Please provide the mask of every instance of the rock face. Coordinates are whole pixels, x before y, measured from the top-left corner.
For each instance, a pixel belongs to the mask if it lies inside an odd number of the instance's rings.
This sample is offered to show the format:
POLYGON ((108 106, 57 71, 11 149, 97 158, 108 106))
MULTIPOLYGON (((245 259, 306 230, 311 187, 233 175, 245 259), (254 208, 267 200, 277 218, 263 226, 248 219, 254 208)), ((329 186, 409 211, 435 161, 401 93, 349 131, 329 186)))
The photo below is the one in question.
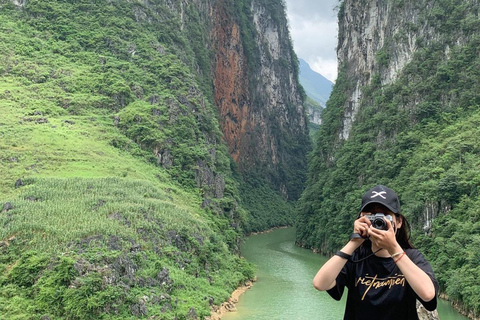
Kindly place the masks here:
POLYGON ((437 310, 431 311, 433 312, 427 311, 417 300, 417 309, 419 320, 439 320, 439 318, 437 310))
MULTIPOLYGON (((213 101, 218 111, 221 130, 230 154, 243 175, 249 175, 268 182, 287 199, 299 198, 303 185, 306 167, 306 155, 311 148, 308 134, 307 119, 303 98, 299 89, 298 75, 299 71, 298 61, 292 46, 283 2, 267 2, 259 0, 246 0, 242 1, 224 0, 214 1, 165 1, 165 5, 179 18, 182 30, 189 30, 189 20, 195 15, 201 21, 204 29, 201 33, 205 37, 202 50, 208 47, 211 70, 201 70, 200 73, 210 71, 213 88, 213 101)), ((200 177, 209 174, 200 172, 196 177, 198 181, 204 179, 200 177)), ((159 160, 163 162, 166 155, 159 153, 159 160)))
POLYGON ((346 65, 347 73, 354 83, 347 94, 348 105, 346 105, 343 121, 343 128, 339 138, 344 140, 348 139, 352 125, 359 108, 362 95, 361 88, 371 83, 374 74, 379 75, 381 84, 388 84, 395 80, 398 73, 412 59, 413 55, 421 45, 425 45, 436 40, 438 36, 428 22, 419 20, 419 15, 421 8, 429 7, 428 1, 420 1, 415 3, 411 1, 404 2, 397 4, 393 1, 344 0, 339 17, 339 32, 338 55, 339 65, 346 65), (393 44, 391 39, 398 39, 393 44))
POLYGON ((232 18, 228 19, 227 9, 225 4, 220 1, 216 5, 214 18, 215 24, 212 37, 216 43, 216 56, 214 70, 214 82, 215 102, 218 108, 221 120, 222 129, 231 154, 234 160, 238 162, 242 155, 246 153, 244 140, 246 139, 247 133, 251 128, 251 119, 249 115, 251 107, 251 98, 249 90, 248 73, 248 65, 245 57, 243 53, 243 45, 240 27, 232 18))
POLYGON ((309 107, 308 110, 307 110, 310 123, 316 124, 317 125, 321 125, 322 122, 321 117, 321 112, 318 110, 311 107, 309 107))
POLYGON ((238 18, 233 15, 227 1, 217 1, 214 6, 212 36, 215 52, 214 71, 214 91, 215 103, 219 111, 222 130, 231 154, 243 174, 258 173, 271 182, 277 190, 281 190, 285 197, 298 198, 299 192, 293 191, 296 187, 285 173, 286 169, 301 170, 306 166, 306 153, 309 147, 305 111, 302 105, 303 101, 298 88, 298 64, 290 40, 283 5, 279 4, 267 6, 261 1, 254 0, 245 9, 251 14, 253 25, 249 26, 238 22, 238 18))

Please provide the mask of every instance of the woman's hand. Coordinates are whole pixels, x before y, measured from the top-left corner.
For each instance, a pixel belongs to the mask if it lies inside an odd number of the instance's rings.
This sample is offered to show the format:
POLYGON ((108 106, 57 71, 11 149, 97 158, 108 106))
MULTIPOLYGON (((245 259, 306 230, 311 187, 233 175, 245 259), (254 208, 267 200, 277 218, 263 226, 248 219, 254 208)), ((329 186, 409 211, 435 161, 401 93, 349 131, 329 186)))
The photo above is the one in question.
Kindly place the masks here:
POLYGON ((381 230, 374 227, 370 224, 368 231, 369 238, 378 248, 382 248, 387 250, 391 254, 396 252, 403 251, 397 241, 395 235, 395 231, 390 221, 384 218, 385 222, 386 222, 387 230, 381 230))
POLYGON ((354 225, 354 230, 353 232, 361 235, 362 238, 367 238, 369 234, 369 230, 371 226, 371 221, 366 217, 362 215, 359 219, 355 220, 354 225))

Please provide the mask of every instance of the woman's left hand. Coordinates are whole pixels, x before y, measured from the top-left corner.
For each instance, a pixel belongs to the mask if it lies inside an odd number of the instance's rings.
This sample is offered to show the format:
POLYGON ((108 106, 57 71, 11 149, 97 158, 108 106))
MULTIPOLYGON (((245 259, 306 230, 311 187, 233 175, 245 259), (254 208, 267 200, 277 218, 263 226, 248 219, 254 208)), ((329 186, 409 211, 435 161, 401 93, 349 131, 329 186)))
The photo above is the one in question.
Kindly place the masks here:
POLYGON ((396 240, 395 231, 390 221, 386 219, 384 219, 386 223, 387 230, 381 230, 376 228, 371 225, 368 230, 369 239, 374 243, 377 247, 385 249, 391 254, 395 252, 400 247, 396 240))

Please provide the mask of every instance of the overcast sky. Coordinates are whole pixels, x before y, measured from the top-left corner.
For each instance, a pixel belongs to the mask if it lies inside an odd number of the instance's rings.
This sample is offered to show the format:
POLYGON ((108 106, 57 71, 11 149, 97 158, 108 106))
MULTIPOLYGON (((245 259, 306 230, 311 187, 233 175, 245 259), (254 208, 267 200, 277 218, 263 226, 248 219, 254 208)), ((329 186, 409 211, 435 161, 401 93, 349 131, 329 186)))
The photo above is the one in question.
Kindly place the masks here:
POLYGON ((288 21, 289 19, 290 33, 293 41, 295 51, 298 57, 303 59, 308 62, 311 68, 331 81, 335 81, 337 76, 337 64, 336 51, 338 27, 337 24, 337 9, 334 9, 338 6, 339 0, 286 0, 288 21))

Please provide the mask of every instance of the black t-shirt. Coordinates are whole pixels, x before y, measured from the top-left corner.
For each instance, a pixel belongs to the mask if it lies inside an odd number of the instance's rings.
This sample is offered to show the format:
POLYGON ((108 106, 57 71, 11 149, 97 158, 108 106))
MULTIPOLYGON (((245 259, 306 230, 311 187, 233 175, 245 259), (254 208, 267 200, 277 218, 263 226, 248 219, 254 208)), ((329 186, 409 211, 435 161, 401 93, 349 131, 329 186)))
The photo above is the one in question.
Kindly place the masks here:
MULTIPOLYGON (((372 320, 413 320, 418 319, 416 307, 416 300, 420 301, 428 311, 436 310, 437 302, 436 297, 428 302, 422 301, 416 294, 410 286, 402 273, 391 258, 382 258, 374 255, 357 263, 351 261, 357 261, 372 253, 368 248, 363 255, 358 249, 346 264, 336 279, 336 286, 327 291, 335 300, 340 300, 346 286, 348 290, 347 303, 343 320, 361 320, 365 319, 372 320)), ((422 254, 417 249, 407 249, 406 254, 414 263, 429 275, 434 284, 436 292, 438 292, 438 285, 431 267, 422 254)))

